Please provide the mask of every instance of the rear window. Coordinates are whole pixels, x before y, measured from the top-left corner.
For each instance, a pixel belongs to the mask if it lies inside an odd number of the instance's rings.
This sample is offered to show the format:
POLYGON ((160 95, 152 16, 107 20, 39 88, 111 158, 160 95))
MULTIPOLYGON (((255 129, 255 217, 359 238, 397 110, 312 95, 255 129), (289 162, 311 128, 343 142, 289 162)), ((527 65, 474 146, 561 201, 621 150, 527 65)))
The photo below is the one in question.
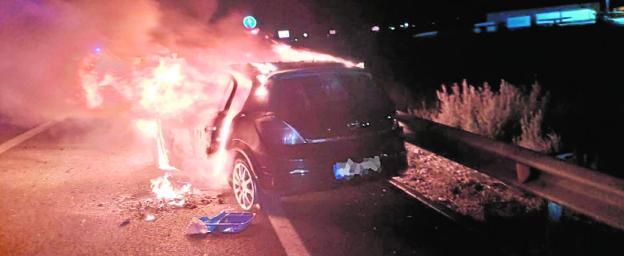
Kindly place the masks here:
POLYGON ((305 74, 279 78, 272 80, 272 84, 270 100, 270 104, 274 110, 287 110, 294 113, 316 110, 320 107, 358 103, 373 103, 387 100, 383 91, 374 84, 371 78, 367 73, 354 71, 343 71, 341 72, 328 72, 305 74))

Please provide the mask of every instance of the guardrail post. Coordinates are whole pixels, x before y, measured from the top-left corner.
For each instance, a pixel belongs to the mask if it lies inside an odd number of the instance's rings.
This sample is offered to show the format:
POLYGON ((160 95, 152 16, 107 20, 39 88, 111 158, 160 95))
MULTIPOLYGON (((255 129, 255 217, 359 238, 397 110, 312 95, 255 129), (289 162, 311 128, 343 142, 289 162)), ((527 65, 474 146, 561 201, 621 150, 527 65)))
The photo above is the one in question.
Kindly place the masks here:
POLYGON ((529 178, 531 173, 530 168, 530 167, 521 163, 517 162, 516 165, 516 177, 518 182, 521 183, 525 183, 529 178))

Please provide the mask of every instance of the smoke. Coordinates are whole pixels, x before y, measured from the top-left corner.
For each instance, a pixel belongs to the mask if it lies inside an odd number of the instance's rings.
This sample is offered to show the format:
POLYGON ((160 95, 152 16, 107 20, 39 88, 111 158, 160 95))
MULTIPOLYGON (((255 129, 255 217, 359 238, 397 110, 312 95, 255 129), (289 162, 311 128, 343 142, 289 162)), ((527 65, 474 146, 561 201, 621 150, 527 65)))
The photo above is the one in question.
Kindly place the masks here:
MULTIPOLYGON (((4 0, 0 5, 0 119, 20 125, 31 125, 55 118, 70 117, 98 124, 97 135, 90 134, 87 143, 115 144, 132 142, 123 139, 130 131, 136 120, 161 120, 168 136, 166 142, 168 149, 179 168, 214 177, 204 171, 210 164, 204 153, 205 145, 196 143, 203 136, 201 132, 223 105, 226 93, 232 87, 223 71, 231 64, 262 60, 274 59, 269 43, 261 37, 252 36, 241 28, 242 15, 236 12, 216 15, 218 4, 216 0, 201 1, 153 0, 117 0, 99 1, 77 0, 4 0), (116 141, 108 136, 117 136, 116 141), (105 125, 107 119, 113 122, 105 125)), ((249 84, 239 85, 239 90, 249 90, 249 84)), ((233 108, 241 108, 241 104, 234 103, 233 108)), ((237 98, 238 103, 245 99, 237 98)))
MULTIPOLYGON (((206 185, 214 187, 225 186, 231 157, 222 151, 208 158, 205 152, 208 140, 204 128, 211 124, 224 105, 233 87, 228 70, 231 64, 263 61, 286 60, 292 61, 309 60, 339 61, 350 67, 356 65, 349 61, 310 51, 295 50, 287 46, 273 43, 261 36, 255 36, 242 28, 242 14, 235 11, 224 13, 216 0, 114 0, 100 1, 78 0, 4 0, 0 5, 0 121, 24 125, 31 125, 58 118, 70 118, 52 131, 63 139, 70 139, 110 150, 132 148, 141 154, 128 157, 135 160, 151 154, 152 163, 160 164, 158 150, 164 148, 171 165, 183 171, 195 181, 207 181, 206 185), (152 124, 158 124, 163 129, 154 132, 152 124)), ((240 110, 251 89, 251 79, 240 76, 236 79, 239 83, 229 116, 240 110)))
MULTIPOLYGON (((18 124, 33 124, 59 116, 93 114, 93 107, 87 105, 89 94, 83 89, 85 65, 94 65, 98 74, 106 74, 115 79, 131 76, 138 59, 151 58, 175 55, 206 76, 216 70, 220 70, 228 64, 264 58, 270 54, 265 43, 245 33, 240 26, 241 15, 233 12, 217 20, 213 20, 218 4, 216 0, 201 1, 149 0, 72 1, 48 0, 10 0, 0 2, 0 77, 2 77, 0 89, 0 117, 18 124), (87 57, 99 52, 98 58, 89 63, 87 57)), ((121 91, 118 86, 108 94, 123 94, 121 98, 132 101, 137 100, 129 97, 129 87, 121 91)), ((120 110, 122 106, 116 105, 113 109, 120 110)))

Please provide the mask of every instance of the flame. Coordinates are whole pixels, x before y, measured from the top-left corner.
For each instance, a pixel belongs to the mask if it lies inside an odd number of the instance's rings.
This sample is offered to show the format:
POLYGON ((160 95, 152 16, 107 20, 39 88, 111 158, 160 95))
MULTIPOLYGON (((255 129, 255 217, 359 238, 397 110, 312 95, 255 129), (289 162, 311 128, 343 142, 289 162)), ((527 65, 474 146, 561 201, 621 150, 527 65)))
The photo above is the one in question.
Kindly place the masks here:
POLYGON ((251 63, 251 65, 255 68, 261 73, 266 75, 270 73, 278 70, 278 68, 274 65, 271 63, 251 63))
POLYGON ((227 142, 231 133, 231 126, 233 118, 235 114, 231 109, 226 114, 226 116, 223 121, 222 126, 220 130, 218 135, 219 139, 219 147, 217 151, 213 157, 212 165, 214 170, 218 170, 217 174, 218 173, 228 173, 225 169, 229 160, 227 152, 227 142))
MULTIPOLYGON (((137 128, 143 135, 154 139, 156 147, 158 168, 163 171, 174 171, 178 169, 171 165, 170 165, 162 131, 162 126, 159 121, 153 120, 138 119, 134 122, 137 128)), ((158 200, 162 200, 170 205, 177 206, 184 206, 184 195, 190 192, 190 184, 186 184, 181 189, 176 190, 168 179, 170 175, 168 172, 163 175, 163 176, 150 180, 152 190, 158 200)))
POLYGON ((167 171, 174 171, 179 170, 173 166, 169 163, 168 153, 164 139, 161 123, 157 121, 158 127, 156 139, 157 152, 158 160, 158 166, 160 170, 167 171))
POLYGON ((179 58, 175 56, 164 58, 160 57, 158 66, 153 69, 150 74, 145 77, 139 77, 140 81, 138 85, 140 89, 140 105, 143 109, 153 113, 158 116, 174 116, 188 110, 192 105, 201 100, 203 84, 199 81, 195 81, 188 76, 183 72, 194 72, 193 68, 189 66, 183 58, 179 58))
POLYGON ((281 61, 303 61, 326 62, 334 62, 341 63, 347 67, 351 68, 356 67, 363 68, 364 63, 354 63, 354 62, 327 54, 320 53, 308 50, 299 49, 295 49, 288 45, 281 43, 275 43, 272 47, 273 52, 276 53, 281 61))
POLYGON ((140 119, 135 121, 136 128, 145 136, 154 139, 156 147, 158 168, 164 171, 174 171, 179 170, 171 165, 169 161, 168 155, 168 151, 166 147, 161 123, 160 121, 140 119))
MULTIPOLYGON (((219 75, 215 69, 206 67, 196 63, 190 63, 185 59, 173 54, 168 56, 156 55, 136 59, 128 72, 116 73, 105 69, 99 70, 98 62, 108 54, 104 52, 85 57, 81 68, 80 77, 86 103, 89 108, 101 108, 105 99, 99 92, 103 87, 111 87, 129 102, 131 114, 135 116, 134 125, 141 134, 155 142, 158 170, 171 171, 179 170, 170 163, 170 149, 176 145, 168 145, 171 141, 165 139, 163 125, 190 128, 199 125, 205 126, 211 117, 202 115, 207 108, 219 109, 223 106, 222 91, 227 88, 229 79, 219 75)), ((218 151, 208 159, 202 154, 203 159, 196 162, 198 170, 208 166, 211 172, 202 171, 214 184, 227 185, 227 168, 232 161, 226 147, 231 131, 232 119, 240 110, 249 94, 239 91, 220 128, 218 151)), ((272 50, 280 61, 310 61, 343 63, 346 67, 362 67, 351 61, 330 55, 307 50, 295 49, 285 44, 273 42, 272 50)), ((190 192, 191 185, 187 184, 177 190, 169 180, 171 173, 167 173, 150 181, 151 189, 157 198, 170 204, 180 206, 184 204, 184 196, 190 192)), ((279 69, 271 63, 251 63, 260 73, 256 79, 262 84, 252 95, 265 98, 269 92, 265 85, 269 75, 279 69)), ((253 82, 243 74, 231 72, 238 82, 238 90, 250 90, 253 82)), ((198 157, 194 154, 181 156, 187 158, 198 157)))
POLYGON ((180 189, 175 189, 169 180, 170 174, 166 172, 163 176, 150 180, 152 192, 155 194, 157 199, 166 202, 167 204, 180 207, 183 206, 185 202, 184 197, 187 194, 191 192, 191 185, 187 184, 183 185, 180 189))
POLYGON ((137 128, 141 133, 143 135, 150 138, 155 138, 157 137, 159 132, 158 129, 159 129, 158 124, 156 121, 152 120, 139 119, 135 121, 135 124, 137 128))
POLYGON ((86 101, 89 108, 93 108, 101 106, 103 102, 103 99, 99 93, 99 88, 107 82, 110 82, 111 76, 104 76, 105 80, 99 77, 95 69, 96 63, 99 59, 97 55, 91 54, 84 58, 81 68, 79 71, 79 75, 81 79, 81 85, 84 92, 86 101))

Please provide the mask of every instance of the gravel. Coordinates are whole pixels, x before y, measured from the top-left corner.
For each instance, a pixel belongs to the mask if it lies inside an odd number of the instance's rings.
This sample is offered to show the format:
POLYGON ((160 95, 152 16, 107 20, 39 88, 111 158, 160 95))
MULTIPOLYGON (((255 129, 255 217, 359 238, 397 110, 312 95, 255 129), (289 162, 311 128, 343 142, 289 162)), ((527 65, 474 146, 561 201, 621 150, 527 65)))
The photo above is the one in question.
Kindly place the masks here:
POLYGON ((546 204, 544 200, 507 185, 500 181, 467 167, 413 145, 406 143, 406 147, 408 151, 408 160, 409 166, 407 170, 398 180, 433 201, 444 204, 451 209, 463 215, 469 216, 478 221, 484 221, 491 217, 515 217, 537 213, 543 210, 546 204))

